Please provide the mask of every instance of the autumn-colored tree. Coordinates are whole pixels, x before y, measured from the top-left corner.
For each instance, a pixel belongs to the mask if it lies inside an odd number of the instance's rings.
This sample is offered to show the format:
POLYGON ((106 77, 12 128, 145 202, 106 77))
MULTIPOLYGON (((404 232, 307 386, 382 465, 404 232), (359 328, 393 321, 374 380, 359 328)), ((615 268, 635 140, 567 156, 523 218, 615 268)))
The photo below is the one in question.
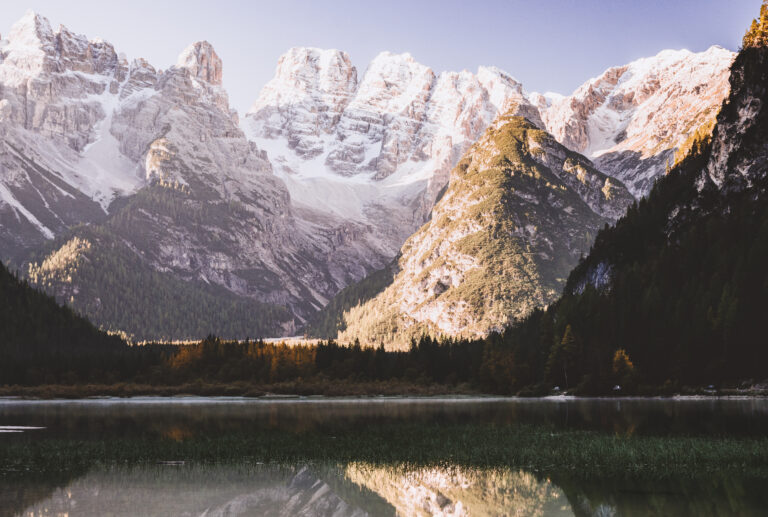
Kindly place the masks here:
POLYGON ((744 36, 742 46, 743 48, 756 47, 768 45, 768 0, 764 0, 760 11, 760 15, 758 19, 754 19, 749 29, 744 36))
POLYGON ((618 381, 623 382, 634 373, 634 366, 627 352, 623 349, 619 349, 614 352, 612 366, 612 370, 615 377, 618 381))

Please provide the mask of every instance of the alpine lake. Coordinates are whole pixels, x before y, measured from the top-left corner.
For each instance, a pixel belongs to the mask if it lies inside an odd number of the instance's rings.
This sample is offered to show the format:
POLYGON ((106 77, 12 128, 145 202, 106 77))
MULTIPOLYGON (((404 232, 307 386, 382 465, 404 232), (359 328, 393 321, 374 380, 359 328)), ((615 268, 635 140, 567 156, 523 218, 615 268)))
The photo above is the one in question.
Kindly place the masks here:
POLYGON ((369 515, 672 516, 768 515, 768 399, 762 398, 463 398, 155 398, 52 400, 0 399, 0 516, 100 516, 369 515))

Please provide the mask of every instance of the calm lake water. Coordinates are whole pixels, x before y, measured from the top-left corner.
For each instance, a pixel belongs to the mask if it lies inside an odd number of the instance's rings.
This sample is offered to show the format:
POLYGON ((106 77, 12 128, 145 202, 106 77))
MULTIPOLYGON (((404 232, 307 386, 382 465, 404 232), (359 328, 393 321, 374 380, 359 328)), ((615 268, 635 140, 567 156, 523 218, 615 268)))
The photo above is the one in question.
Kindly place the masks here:
POLYGON ((36 401, 0 400, 0 515, 454 515, 768 515, 768 465, 762 465, 762 444, 768 443, 768 399, 311 399, 137 398, 76 401, 36 401), (721 472, 711 467, 736 455, 742 447, 754 451, 745 456, 743 472, 732 465, 721 472))

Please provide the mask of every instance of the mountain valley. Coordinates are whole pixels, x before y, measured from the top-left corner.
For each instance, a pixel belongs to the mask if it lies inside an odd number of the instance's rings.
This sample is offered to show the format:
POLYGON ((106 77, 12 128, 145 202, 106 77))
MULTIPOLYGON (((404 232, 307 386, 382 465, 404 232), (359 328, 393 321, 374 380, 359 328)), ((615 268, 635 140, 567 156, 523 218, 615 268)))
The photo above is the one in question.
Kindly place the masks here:
MULTIPOLYGON (((521 315, 558 295, 568 269, 588 250, 597 228, 618 218, 632 201, 621 183, 636 197, 645 195, 692 132, 711 121, 727 91, 728 68, 734 54, 716 46, 703 53, 670 51, 610 70, 580 87, 571 97, 526 92, 521 83, 495 67, 482 67, 476 72, 435 72, 407 54, 380 53, 361 76, 344 51, 296 47, 280 57, 274 78, 262 89, 251 109, 241 117, 231 107, 222 84, 223 62, 210 44, 202 40, 183 50, 176 64, 163 72, 141 58, 130 61, 105 41, 75 34, 63 27, 54 30, 43 16, 29 11, 0 42, 0 240, 2 258, 37 285, 102 326, 141 339, 189 339, 208 332, 233 337, 294 335, 344 288, 390 265, 401 248, 423 224, 435 224, 434 205, 451 191, 451 170, 499 117, 522 117, 559 146, 556 154, 578 152, 577 166, 602 179, 579 194, 582 206, 587 196, 600 196, 606 174, 616 192, 611 211, 588 210, 567 229, 557 227, 557 210, 535 216, 535 225, 503 221, 519 229, 534 225, 538 242, 547 242, 547 260, 559 264, 539 292, 486 310, 521 315), (199 306, 212 307, 211 318, 201 318, 199 306), (569 236, 578 227, 578 244, 569 236)), ((517 197, 512 212, 549 200, 517 197)), ((429 327, 475 335, 481 330, 463 326, 429 327)), ((511 318, 499 316, 483 329, 497 328, 511 318)), ((470 313, 467 322, 485 317, 470 313)), ((471 207, 453 207, 463 214, 471 207)))

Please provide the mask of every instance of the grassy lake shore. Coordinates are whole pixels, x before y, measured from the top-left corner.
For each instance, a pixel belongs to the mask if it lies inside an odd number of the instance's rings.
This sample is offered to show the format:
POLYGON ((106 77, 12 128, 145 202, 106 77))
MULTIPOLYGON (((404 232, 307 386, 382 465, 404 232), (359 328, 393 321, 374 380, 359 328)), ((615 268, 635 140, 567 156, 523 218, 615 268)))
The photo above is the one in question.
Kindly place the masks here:
MULTIPOLYGON (((243 382, 224 384, 198 382, 175 385, 159 385, 124 383, 106 384, 79 384, 75 385, 47 384, 32 386, 0 386, 0 397, 9 397, 35 399, 82 399, 96 397, 135 397, 142 396, 175 397, 188 395, 209 397, 224 396, 255 397, 276 396, 371 397, 380 396, 397 397, 472 396, 500 396, 493 393, 486 393, 468 384, 451 385, 428 383, 377 381, 364 382, 328 380, 293 381, 271 384, 254 384, 243 382)), ((645 387, 632 393, 613 392, 601 395, 614 398, 629 397, 672 397, 676 396, 705 397, 768 397, 768 386, 760 385, 747 388, 732 388, 712 389, 705 387, 684 387, 678 390, 671 390, 667 387, 645 387)), ((563 392, 540 389, 533 389, 514 394, 523 397, 538 397, 564 394, 582 396, 577 391, 563 392)))
POLYGON ((368 427, 364 429, 302 432, 268 429, 229 433, 218 436, 193 436, 182 439, 170 436, 115 437, 108 440, 54 438, 42 440, 26 437, 0 443, 0 462, 8 472, 27 468, 51 470, 67 469, 77 466, 87 467, 95 463, 108 464, 154 462, 172 459, 198 463, 225 462, 259 463, 364 461, 376 464, 429 466, 447 464, 469 466, 521 468, 534 472, 568 472, 577 477, 637 476, 654 478, 723 475, 730 472, 768 480, 768 437, 649 436, 623 435, 522 424, 513 427, 466 424, 434 425, 399 424, 368 427))

